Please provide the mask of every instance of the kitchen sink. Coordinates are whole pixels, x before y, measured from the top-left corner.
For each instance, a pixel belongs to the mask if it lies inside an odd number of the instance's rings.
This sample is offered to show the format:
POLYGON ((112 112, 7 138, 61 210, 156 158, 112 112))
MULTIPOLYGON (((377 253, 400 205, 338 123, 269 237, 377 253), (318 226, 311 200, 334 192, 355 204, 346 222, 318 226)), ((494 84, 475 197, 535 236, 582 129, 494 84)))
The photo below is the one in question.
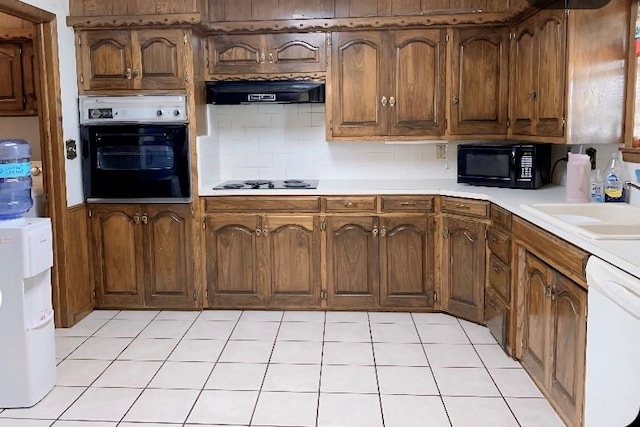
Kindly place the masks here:
POLYGON ((523 209, 530 213, 561 227, 571 229, 587 237, 594 239, 606 239, 621 240, 640 239, 640 208, 623 203, 609 204, 585 203, 581 204, 559 203, 557 204, 540 204, 520 205, 523 209))

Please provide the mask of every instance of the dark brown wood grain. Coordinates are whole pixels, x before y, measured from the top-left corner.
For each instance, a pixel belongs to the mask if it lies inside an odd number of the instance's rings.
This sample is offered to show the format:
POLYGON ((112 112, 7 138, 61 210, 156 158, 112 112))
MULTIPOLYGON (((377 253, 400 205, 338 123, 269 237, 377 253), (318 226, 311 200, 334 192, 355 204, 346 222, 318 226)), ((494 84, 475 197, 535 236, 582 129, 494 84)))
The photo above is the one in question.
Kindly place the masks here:
POLYGON ((23 85, 22 80, 23 76, 22 69, 22 61, 20 51, 20 43, 8 42, 0 42, 0 73, 3 77, 0 81, 0 112, 9 111, 24 111, 23 96, 23 85))
POLYGON ((443 197, 441 200, 441 211, 448 213, 481 218, 488 218, 489 214, 489 202, 462 198, 448 197, 443 197))
POLYGON ((74 225, 69 230, 67 250, 65 255, 69 263, 65 284, 66 288, 68 317, 71 324, 76 323, 92 311, 95 305, 94 291, 95 285, 92 274, 89 248, 90 238, 90 232, 86 204, 80 204, 68 209, 68 223, 74 225))
POLYGON ((218 197, 209 197, 205 198, 205 213, 211 213, 215 212, 246 211, 275 212, 320 212, 320 197, 314 196, 269 196, 265 197, 257 196, 248 197, 236 196, 222 196, 218 197))
POLYGON ((485 323, 489 330, 496 340, 505 350, 509 348, 510 311, 508 306, 498 298, 492 289, 487 289, 485 299, 485 323))

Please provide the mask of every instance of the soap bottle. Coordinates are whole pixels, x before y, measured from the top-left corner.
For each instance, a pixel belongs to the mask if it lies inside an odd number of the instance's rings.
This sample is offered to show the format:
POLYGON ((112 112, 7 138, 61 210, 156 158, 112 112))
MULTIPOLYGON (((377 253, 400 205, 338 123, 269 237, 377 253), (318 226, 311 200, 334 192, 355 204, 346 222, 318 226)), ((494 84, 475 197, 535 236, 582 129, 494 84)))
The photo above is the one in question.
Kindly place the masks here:
POLYGON ((591 177, 590 189, 591 187, 591 201, 593 202, 600 203, 604 202, 604 181, 600 169, 596 169, 591 177))
POLYGON ((580 154, 568 153, 566 192, 566 201, 570 203, 588 203, 590 200, 590 190, 589 186, 590 178, 590 159, 588 155, 584 154, 580 154))
POLYGON ((623 167, 619 152, 612 153, 610 161, 605 174, 604 187, 605 202, 625 202, 625 193, 623 177, 623 167))

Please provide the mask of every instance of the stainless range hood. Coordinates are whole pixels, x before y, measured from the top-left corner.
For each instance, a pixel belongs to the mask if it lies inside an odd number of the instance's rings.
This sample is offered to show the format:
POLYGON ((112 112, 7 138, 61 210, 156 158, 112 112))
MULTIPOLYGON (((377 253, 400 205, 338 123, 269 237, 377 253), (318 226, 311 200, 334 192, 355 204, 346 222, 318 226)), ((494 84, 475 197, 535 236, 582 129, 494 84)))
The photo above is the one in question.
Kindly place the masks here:
POLYGON ((219 81, 206 83, 207 103, 212 104, 230 105, 260 103, 325 103, 325 82, 283 80, 281 81, 219 81))

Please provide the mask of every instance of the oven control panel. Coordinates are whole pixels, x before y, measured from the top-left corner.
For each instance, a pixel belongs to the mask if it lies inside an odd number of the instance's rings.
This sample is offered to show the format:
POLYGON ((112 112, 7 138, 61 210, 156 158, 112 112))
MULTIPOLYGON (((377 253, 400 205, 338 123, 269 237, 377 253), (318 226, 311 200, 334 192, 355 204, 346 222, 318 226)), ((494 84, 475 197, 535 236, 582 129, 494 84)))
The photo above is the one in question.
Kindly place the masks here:
POLYGON ((116 123, 187 123, 187 114, 186 97, 179 95, 142 95, 140 96, 84 96, 80 98, 80 123, 86 125, 93 124, 116 123))

